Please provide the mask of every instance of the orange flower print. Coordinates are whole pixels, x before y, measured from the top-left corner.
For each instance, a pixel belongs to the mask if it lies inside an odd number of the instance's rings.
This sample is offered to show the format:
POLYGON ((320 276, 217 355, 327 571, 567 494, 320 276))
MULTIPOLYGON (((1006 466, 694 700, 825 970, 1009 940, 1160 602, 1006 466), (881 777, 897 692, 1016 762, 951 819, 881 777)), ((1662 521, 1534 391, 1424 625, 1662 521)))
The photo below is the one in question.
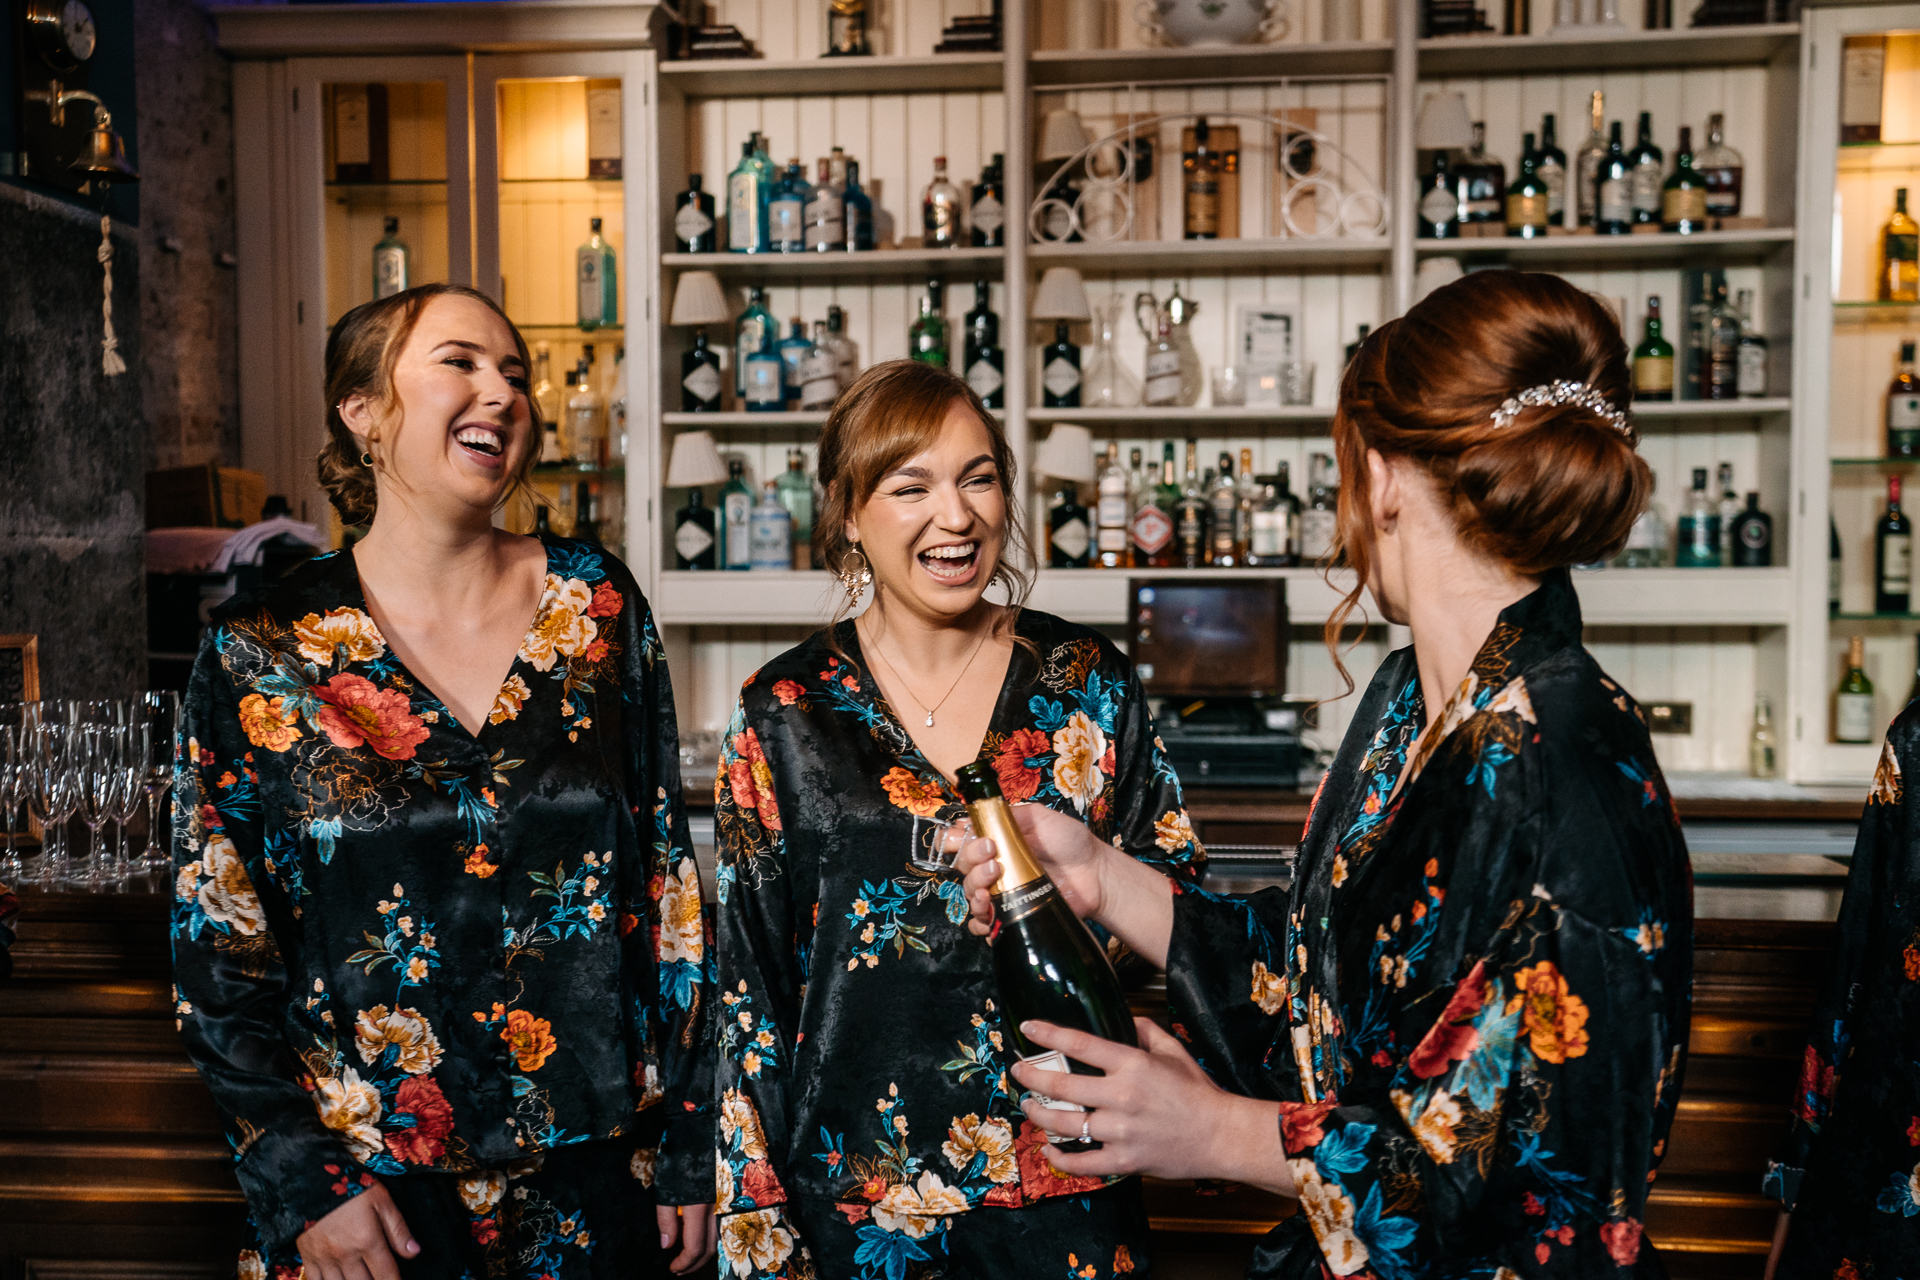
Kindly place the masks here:
POLYGON ((506 1026, 499 1035, 510 1047, 521 1070, 527 1072, 538 1071, 557 1047, 557 1043, 552 1035, 550 1022, 536 1017, 528 1011, 517 1009, 507 1013, 506 1026))
POLYGON ((1920 980, 1920 947, 1910 943, 1903 951, 1903 963, 1905 976, 1909 981, 1920 980))
POLYGON ((531 690, 519 674, 511 674, 501 687, 488 714, 489 723, 496 724, 516 719, 524 704, 531 694, 531 690))
POLYGON ((464 865, 464 871, 482 879, 489 877, 499 868, 489 860, 488 846, 481 844, 476 846, 469 852, 464 865))
POLYGON ((284 752, 303 736, 294 723, 298 713, 286 711, 284 697, 267 698, 257 693, 244 697, 239 706, 239 717, 242 726, 252 744, 277 752, 284 752))
POLYGON ((754 730, 750 728, 733 736, 731 754, 725 763, 725 771, 736 803, 740 808, 757 814, 762 826, 770 830, 782 830, 782 825, 773 791, 771 770, 754 730))
POLYGON ((1018 729, 1007 735, 992 761, 1004 796, 1009 803, 1018 803, 1031 798, 1038 791, 1042 778, 1041 769, 1027 765, 1030 759, 1043 758, 1051 752, 1051 745, 1045 733, 1032 729, 1018 729))
POLYGON ((1849 1259, 1843 1259, 1833 1274, 1833 1280, 1860 1280, 1859 1272, 1855 1264, 1849 1259))
POLYGON ((382 690, 363 677, 343 672, 315 690, 324 703, 316 719, 335 746, 350 750, 366 745, 386 759, 411 759, 429 733, 420 719, 410 713, 408 697, 395 690, 382 690))
POLYGON ((943 805, 941 789, 935 784, 920 778, 902 766, 895 766, 883 777, 882 782, 891 802, 917 816, 933 817, 943 805))
POLYGON ((1117 1246, 1112 1268, 1116 1275, 1131 1273, 1134 1269, 1134 1264, 1131 1258, 1129 1247, 1123 1244, 1117 1246))
POLYGON ((1532 1052, 1543 1061, 1556 1064, 1586 1054, 1589 1036, 1584 1028, 1589 1015, 1587 1007, 1580 998, 1569 993, 1566 979, 1549 960, 1516 972, 1513 978, 1517 993, 1507 1004, 1506 1013, 1524 1008, 1523 1024, 1530 1037, 1532 1052))
POLYGON ((804 693, 804 688, 798 683, 789 679, 782 679, 774 684, 772 691, 783 706, 792 706, 804 693))

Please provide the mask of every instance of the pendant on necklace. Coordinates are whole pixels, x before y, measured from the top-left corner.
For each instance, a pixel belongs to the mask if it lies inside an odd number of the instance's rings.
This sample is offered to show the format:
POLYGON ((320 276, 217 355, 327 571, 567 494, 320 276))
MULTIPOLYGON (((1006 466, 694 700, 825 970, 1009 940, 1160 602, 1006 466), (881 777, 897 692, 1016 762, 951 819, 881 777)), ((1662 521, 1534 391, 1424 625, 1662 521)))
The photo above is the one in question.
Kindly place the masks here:
POLYGON ((925 721, 925 727, 930 728, 934 726, 934 719, 933 714, 929 712, 925 721))

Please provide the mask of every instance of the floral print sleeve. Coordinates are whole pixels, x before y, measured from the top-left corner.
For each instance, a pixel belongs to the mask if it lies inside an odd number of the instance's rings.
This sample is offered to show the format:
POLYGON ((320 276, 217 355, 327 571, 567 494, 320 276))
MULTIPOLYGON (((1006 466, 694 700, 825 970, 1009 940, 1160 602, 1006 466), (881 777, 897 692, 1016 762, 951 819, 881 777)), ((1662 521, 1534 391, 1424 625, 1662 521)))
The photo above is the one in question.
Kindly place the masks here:
POLYGON ((1197 883, 1204 870, 1204 853, 1186 812, 1178 778, 1167 760, 1151 720, 1146 695, 1137 675, 1130 673, 1112 712, 1113 725, 1108 772, 1114 775, 1111 807, 1095 829, 1115 846, 1182 882, 1197 883))

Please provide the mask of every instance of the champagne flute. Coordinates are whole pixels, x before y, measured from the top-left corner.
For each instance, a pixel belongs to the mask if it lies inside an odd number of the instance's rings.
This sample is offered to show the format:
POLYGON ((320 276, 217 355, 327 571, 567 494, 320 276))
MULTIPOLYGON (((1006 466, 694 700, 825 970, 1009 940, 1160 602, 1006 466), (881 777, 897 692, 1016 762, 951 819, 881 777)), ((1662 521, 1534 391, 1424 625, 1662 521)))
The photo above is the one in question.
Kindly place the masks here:
POLYGON ((148 729, 144 762, 143 786, 148 808, 148 842, 139 862, 148 871, 162 871, 169 867, 171 840, 160 840, 160 801, 172 786, 180 716, 180 694, 171 690, 149 690, 140 698, 142 718, 148 729))
POLYGON ((121 749, 117 752, 113 765, 115 781, 111 818, 116 824, 116 841, 113 856, 117 880, 148 870, 143 859, 137 862, 129 859, 127 825, 143 805, 146 762, 152 749, 148 745, 152 731, 146 723, 132 723, 121 728, 121 749))
POLYGON ((83 878, 88 885, 97 887, 110 883, 113 879, 100 837, 100 831, 111 811, 115 781, 111 760, 115 746, 112 726, 88 722, 78 727, 76 772, 79 816, 88 829, 89 837, 83 878))
POLYGON ((15 813, 24 797, 27 769, 22 757, 22 729, 5 718, 5 707, 0 705, 0 824, 4 825, 5 841, 4 850, 0 850, 0 884, 12 883, 20 879, 24 871, 24 864, 15 835, 15 813))
MULTIPOLYGON (((69 869, 65 825, 72 818, 78 799, 78 778, 73 756, 72 727, 64 723, 40 723, 34 731, 31 804, 42 825, 44 839, 39 881, 53 883, 66 879, 69 869)), ((49 713, 43 707, 43 714, 65 715, 64 707, 49 713)))

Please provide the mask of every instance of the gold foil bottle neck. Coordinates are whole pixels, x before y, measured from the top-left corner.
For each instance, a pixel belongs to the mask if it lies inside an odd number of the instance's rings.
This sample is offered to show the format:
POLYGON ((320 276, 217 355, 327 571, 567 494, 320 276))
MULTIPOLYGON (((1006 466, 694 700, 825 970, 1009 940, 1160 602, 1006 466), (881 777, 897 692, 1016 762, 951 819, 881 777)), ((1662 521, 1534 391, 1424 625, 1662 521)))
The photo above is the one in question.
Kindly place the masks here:
POLYGON ((993 891, 998 896, 1045 876, 1027 845, 1004 798, 993 797, 969 802, 968 808, 976 834, 994 841, 996 858, 1000 865, 1000 874, 993 891))

